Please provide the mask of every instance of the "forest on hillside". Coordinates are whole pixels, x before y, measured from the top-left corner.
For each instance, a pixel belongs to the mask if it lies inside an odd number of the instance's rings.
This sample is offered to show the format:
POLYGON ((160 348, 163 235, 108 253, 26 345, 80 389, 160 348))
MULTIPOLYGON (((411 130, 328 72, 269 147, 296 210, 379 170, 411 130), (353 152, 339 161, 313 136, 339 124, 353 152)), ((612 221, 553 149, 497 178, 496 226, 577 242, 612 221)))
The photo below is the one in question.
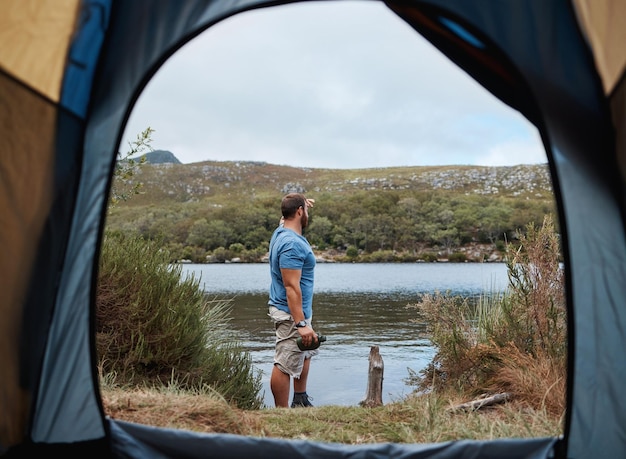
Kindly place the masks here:
MULTIPOLYGON (((232 170, 238 163, 220 166, 221 175, 205 165, 203 171, 212 170, 201 184, 189 165, 163 166, 143 165, 134 180, 143 186, 141 195, 112 207, 107 218, 106 231, 138 234, 147 239, 154 240, 170 252, 172 261, 188 260, 196 263, 237 261, 242 262, 260 262, 266 257, 269 240, 280 219, 280 199, 285 193, 293 191, 303 192, 316 200, 305 235, 321 258, 330 261, 366 262, 397 261, 500 261, 507 241, 514 243, 529 224, 540 226, 546 214, 556 215, 554 197, 544 184, 534 193, 511 192, 505 183, 490 186, 499 192, 470 192, 453 168, 445 172, 449 186, 389 186, 390 178, 399 178, 398 170, 372 169, 373 178, 367 178, 368 171, 359 171, 361 187, 336 185, 342 181, 354 184, 350 170, 327 174, 324 182, 319 175, 308 183, 304 174, 293 182, 293 168, 268 165, 273 175, 260 173, 261 169, 251 169, 249 177, 241 177, 241 170, 232 170), (174 193, 164 194, 163 189, 188 189, 178 197, 170 198, 174 193), (204 191, 190 196, 191 186, 204 191)), ((531 189, 539 187, 531 182, 538 176, 535 165, 531 175, 517 179, 531 189)))

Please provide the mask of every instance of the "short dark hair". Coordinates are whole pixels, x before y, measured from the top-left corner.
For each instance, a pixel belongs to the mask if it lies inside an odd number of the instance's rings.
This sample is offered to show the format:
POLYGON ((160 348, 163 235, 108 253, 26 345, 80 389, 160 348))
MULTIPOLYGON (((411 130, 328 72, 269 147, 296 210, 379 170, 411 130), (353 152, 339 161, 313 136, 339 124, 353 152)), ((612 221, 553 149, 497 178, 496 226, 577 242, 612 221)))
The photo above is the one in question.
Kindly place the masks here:
POLYGON ((305 196, 299 193, 290 193, 283 197, 281 204, 281 212, 284 218, 289 218, 293 217, 296 213, 298 208, 301 207, 305 208, 306 204, 306 200, 305 196))

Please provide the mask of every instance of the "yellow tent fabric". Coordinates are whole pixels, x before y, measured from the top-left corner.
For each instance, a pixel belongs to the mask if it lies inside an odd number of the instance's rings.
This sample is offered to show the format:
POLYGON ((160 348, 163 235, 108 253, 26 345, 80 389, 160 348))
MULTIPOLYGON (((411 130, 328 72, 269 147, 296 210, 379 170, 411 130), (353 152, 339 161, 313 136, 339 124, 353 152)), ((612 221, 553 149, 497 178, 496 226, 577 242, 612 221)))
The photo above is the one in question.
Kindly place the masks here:
POLYGON ((0 5, 2 12, 0 16, 0 68, 30 87, 56 102, 60 100, 61 83, 65 72, 69 46, 73 37, 80 5, 80 0, 1 0, 0 5))

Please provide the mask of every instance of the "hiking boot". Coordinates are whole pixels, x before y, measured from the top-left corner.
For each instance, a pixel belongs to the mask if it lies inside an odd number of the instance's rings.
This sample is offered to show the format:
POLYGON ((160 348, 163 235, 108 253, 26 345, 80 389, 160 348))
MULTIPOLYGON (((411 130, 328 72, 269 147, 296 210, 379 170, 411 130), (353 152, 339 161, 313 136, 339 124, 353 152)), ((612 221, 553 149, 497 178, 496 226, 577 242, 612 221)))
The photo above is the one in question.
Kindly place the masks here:
POLYGON ((291 406, 291 408, 302 407, 313 407, 313 406, 310 401, 313 398, 304 393, 302 394, 294 394, 293 400, 291 406))

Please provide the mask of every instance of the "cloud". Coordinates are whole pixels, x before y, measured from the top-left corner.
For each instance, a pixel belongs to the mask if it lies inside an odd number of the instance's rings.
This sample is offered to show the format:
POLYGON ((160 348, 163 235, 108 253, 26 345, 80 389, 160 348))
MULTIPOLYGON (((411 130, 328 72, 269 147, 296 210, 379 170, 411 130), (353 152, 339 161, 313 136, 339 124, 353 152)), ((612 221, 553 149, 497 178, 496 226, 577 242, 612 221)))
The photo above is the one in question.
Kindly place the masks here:
POLYGON ((506 160, 516 164, 546 161, 536 130, 520 115, 497 100, 379 2, 308 2, 246 12, 219 23, 185 46, 163 66, 144 91, 131 115, 124 138, 131 139, 149 126, 155 129, 153 147, 170 150, 184 163, 212 160, 250 160, 297 166, 332 168, 378 167, 401 165, 494 164, 506 160))
POLYGON ((492 146, 484 156, 478 156, 476 159, 476 165, 505 166, 509 166, 521 164, 534 164, 547 163, 547 159, 545 151, 537 135, 537 141, 517 141, 505 142, 492 146))

